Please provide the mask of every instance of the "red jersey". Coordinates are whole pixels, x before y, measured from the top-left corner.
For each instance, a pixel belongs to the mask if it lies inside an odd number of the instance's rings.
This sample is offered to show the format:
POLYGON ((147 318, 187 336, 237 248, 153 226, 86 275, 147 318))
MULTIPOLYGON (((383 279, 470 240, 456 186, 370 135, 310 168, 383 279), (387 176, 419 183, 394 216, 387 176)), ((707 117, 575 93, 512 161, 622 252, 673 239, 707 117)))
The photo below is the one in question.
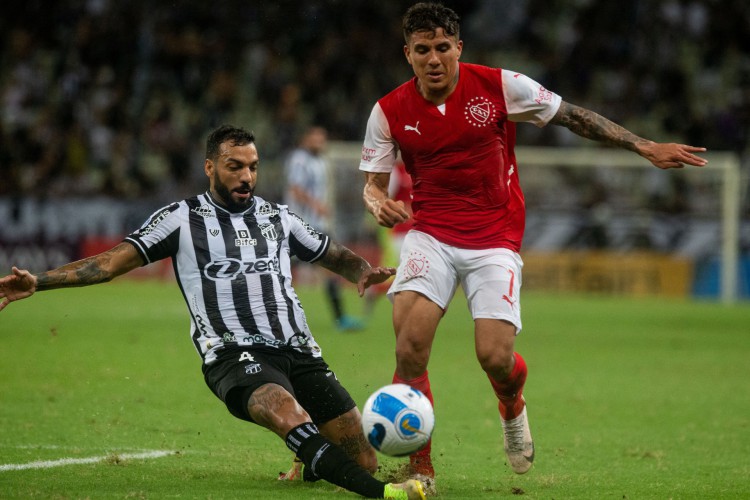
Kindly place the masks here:
POLYGON ((378 101, 369 119, 359 170, 374 172, 392 172, 398 150, 413 181, 414 229, 424 232, 449 245, 468 249, 508 248, 516 252, 520 250, 525 224, 525 209, 523 196, 518 179, 515 155, 515 121, 528 121, 542 127, 554 116, 561 102, 560 97, 523 75, 504 70, 460 62, 457 87, 442 106, 437 106, 419 95, 414 77, 378 101))

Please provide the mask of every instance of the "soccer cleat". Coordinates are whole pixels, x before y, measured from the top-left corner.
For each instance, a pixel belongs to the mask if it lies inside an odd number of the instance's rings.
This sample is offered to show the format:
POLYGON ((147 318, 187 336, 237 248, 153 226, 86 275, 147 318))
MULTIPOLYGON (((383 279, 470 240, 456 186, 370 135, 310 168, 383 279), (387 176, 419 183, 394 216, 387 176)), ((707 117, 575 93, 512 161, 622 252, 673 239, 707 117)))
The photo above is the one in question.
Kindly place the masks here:
POLYGON ((501 419, 504 441, 504 449, 511 467, 516 474, 524 474, 531 468, 534 458, 534 446, 530 431, 525 403, 522 412, 515 418, 508 420, 501 419))
POLYGON ((408 466, 409 470, 409 478, 417 480, 422 483, 424 491, 431 496, 437 495, 434 466, 432 464, 430 455, 421 455, 418 453, 410 456, 410 462, 408 466))
POLYGON ((281 481, 290 481, 301 480, 303 477, 303 463, 300 459, 295 456, 291 468, 286 472, 280 472, 277 479, 281 481))
POLYGON ((402 464, 392 471, 386 480, 394 482, 401 482, 411 479, 419 481, 422 485, 424 493, 429 496, 436 496, 437 494, 434 469, 429 461, 429 457, 418 457, 423 459, 402 464), (425 458, 426 458, 429 463, 426 463, 425 458))
POLYGON ((434 475, 430 476, 424 474, 416 473, 411 474, 411 479, 421 484, 422 488, 425 494, 431 496, 436 496, 437 494, 436 484, 435 480, 434 475))
POLYGON ((426 500, 426 496, 421 482, 417 480, 411 479, 405 482, 396 484, 394 483, 389 483, 385 485, 383 498, 390 500, 426 500))

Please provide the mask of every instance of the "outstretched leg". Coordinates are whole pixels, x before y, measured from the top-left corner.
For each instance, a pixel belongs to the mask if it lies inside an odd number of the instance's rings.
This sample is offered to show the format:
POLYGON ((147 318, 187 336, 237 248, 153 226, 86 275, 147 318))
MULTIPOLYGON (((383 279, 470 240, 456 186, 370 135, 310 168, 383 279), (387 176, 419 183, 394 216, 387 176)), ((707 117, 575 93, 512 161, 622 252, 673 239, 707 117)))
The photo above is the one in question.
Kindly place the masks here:
POLYGON ((320 434, 307 413, 287 390, 276 384, 268 383, 253 391, 247 397, 247 407, 250 417, 258 424, 272 431, 284 439, 287 446, 318 477, 368 498, 394 498, 415 499, 424 498, 421 485, 416 483, 393 485, 378 480, 365 470, 342 449, 320 434))

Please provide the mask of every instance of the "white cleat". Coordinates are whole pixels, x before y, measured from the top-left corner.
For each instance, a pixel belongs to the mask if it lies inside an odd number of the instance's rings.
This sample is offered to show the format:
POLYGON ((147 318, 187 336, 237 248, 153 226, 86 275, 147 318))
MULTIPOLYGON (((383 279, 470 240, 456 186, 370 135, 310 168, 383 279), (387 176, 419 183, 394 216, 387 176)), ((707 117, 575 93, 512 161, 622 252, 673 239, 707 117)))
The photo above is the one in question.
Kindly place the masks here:
POLYGON ((534 458, 534 446, 529 427, 526 406, 524 405, 522 412, 516 418, 506 421, 501 418, 504 440, 504 449, 511 467, 516 474, 524 474, 531 468, 534 458))

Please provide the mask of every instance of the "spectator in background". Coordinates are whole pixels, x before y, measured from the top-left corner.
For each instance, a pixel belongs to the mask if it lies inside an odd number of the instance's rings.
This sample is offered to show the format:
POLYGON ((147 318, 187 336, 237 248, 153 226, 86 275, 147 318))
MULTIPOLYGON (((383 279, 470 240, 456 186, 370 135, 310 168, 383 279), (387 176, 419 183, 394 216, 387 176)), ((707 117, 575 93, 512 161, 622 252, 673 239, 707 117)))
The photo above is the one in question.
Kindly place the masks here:
MULTIPOLYGON (((289 206, 291 212, 295 213, 314 227, 331 235, 333 228, 333 215, 330 203, 332 196, 330 169, 324 157, 324 151, 327 144, 327 131, 321 126, 312 126, 305 130, 297 148, 291 151, 286 159, 284 166, 286 185, 285 203, 289 206)), ((364 326, 359 319, 345 314, 339 281, 335 276, 325 275, 326 292, 336 326, 339 330, 346 331, 359 330, 364 326)), ((311 278, 322 278, 317 267, 308 269, 312 274, 311 278)), ((303 264, 298 264, 296 270, 303 274, 303 264)))

